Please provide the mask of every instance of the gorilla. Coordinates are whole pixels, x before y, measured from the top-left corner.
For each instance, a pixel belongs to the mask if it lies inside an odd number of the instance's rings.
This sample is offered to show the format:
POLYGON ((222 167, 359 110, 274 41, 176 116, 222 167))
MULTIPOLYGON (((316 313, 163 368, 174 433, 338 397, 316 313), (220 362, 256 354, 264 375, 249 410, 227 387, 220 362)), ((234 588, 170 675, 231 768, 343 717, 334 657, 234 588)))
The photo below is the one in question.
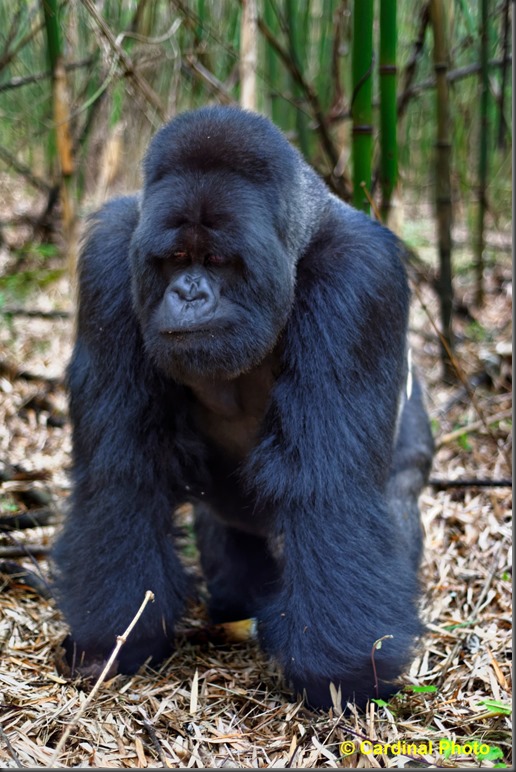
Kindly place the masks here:
POLYGON ((174 511, 186 501, 194 504, 196 536, 214 623, 256 617, 260 644, 281 667, 287 682, 313 708, 331 707, 330 683, 340 690, 343 704, 392 695, 420 636, 418 568, 422 546, 417 496, 428 478, 433 442, 419 387, 410 365, 406 337, 409 297, 401 244, 390 231, 336 198, 280 132, 264 117, 233 107, 208 107, 178 115, 156 133, 145 156, 143 189, 139 194, 111 200, 92 219, 80 258, 77 336, 68 374, 73 435, 73 487, 70 510, 54 550, 56 595, 82 663, 105 661, 149 589, 156 595, 120 652, 117 671, 128 673, 167 657, 173 646, 174 630, 192 590, 174 546, 174 511))

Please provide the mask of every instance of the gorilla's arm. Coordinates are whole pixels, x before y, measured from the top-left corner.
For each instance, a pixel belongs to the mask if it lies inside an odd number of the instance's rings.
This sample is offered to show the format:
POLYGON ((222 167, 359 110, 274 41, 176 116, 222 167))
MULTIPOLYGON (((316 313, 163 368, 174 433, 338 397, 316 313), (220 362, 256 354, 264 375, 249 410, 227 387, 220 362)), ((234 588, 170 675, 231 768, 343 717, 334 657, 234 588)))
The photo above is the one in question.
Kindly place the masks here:
POLYGON ((248 466, 248 478, 263 506, 275 512, 283 543, 283 580, 281 592, 261 611, 261 636, 266 649, 276 656, 299 692, 306 690, 310 705, 331 706, 329 682, 341 685, 343 706, 348 697, 362 703, 375 694, 371 652, 376 639, 392 635, 375 654, 380 696, 393 690, 391 685, 407 662, 420 627, 416 606, 418 593, 416 574, 409 552, 400 548, 401 541, 388 505, 386 489, 399 407, 399 398, 406 372, 405 345, 408 293, 396 242, 393 235, 347 207, 334 203, 332 216, 299 264, 295 308, 284 335, 284 374, 276 383, 263 437, 248 466))
POLYGON ((159 379, 149 368, 132 308, 127 252, 129 241, 138 217, 137 201, 133 197, 112 201, 97 215, 81 257, 79 281, 79 310, 77 339, 68 374, 74 435, 74 489, 71 510, 54 552, 57 566, 56 586, 60 604, 71 627, 78 658, 84 650, 88 659, 105 657, 136 612, 148 589, 156 595, 122 650, 120 666, 126 672, 137 668, 148 655, 162 658, 167 653, 174 623, 183 607, 187 591, 185 575, 172 546, 172 511, 174 496, 170 481, 182 479, 180 470, 174 466, 171 444, 176 434, 175 419, 165 413, 165 406, 174 404, 173 392, 163 399, 159 379))

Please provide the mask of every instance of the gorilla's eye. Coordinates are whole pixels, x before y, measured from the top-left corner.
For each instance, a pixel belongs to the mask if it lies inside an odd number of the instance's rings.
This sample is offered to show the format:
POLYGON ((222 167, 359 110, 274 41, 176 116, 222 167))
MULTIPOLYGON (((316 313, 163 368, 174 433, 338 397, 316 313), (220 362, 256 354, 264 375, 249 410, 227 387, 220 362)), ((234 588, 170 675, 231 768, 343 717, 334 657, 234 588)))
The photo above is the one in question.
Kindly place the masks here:
POLYGON ((185 251, 178 251, 173 253, 174 262, 183 263, 188 261, 189 260, 189 256, 187 252, 185 251))
POLYGON ((224 265, 228 262, 226 257, 222 255, 216 254, 209 254, 205 259, 205 264, 208 266, 216 266, 216 267, 224 265))

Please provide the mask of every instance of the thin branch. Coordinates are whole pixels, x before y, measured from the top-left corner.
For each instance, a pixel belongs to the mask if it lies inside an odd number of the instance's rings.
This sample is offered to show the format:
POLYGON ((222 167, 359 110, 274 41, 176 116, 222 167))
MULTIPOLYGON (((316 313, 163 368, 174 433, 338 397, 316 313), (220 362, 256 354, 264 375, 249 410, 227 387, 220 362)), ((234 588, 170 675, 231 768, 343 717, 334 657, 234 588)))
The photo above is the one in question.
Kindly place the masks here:
POLYGON ((49 600, 52 596, 51 587, 44 577, 40 576, 33 571, 28 569, 16 562, 12 561, 0 561, 0 575, 8 577, 12 584, 20 584, 33 590, 41 597, 49 600))
POLYGON ((144 716, 142 723, 161 762, 165 768, 173 768, 172 763, 168 759, 160 742, 157 734, 151 722, 146 715, 143 709, 141 711, 144 716))
POLYGON ((24 765, 20 761, 12 745, 8 736, 0 725, 0 737, 4 742, 9 753, 15 764, 19 768, 24 768, 24 765))
POLYGON ((0 159, 22 176, 35 188, 45 193, 49 194, 52 188, 53 187, 40 178, 33 174, 30 168, 26 166, 4 148, 0 146, 0 159))
MULTIPOLYGON (((47 79, 52 77, 52 73, 50 70, 21 77, 16 77, 6 82, 0 84, 0 92, 15 89, 47 79)), ((64 67, 67 72, 84 67, 90 67, 95 60, 95 57, 89 57, 74 63, 64 63, 64 67)))
POLYGON ((20 316, 30 318, 36 318, 52 320, 55 319, 68 319, 73 316, 73 312, 64 310, 48 310, 48 311, 36 309, 30 309, 18 307, 5 306, 1 308, 0 314, 7 316, 20 316))
POLYGON ((509 13, 510 0, 505 0, 503 15, 503 63, 502 76, 500 90, 499 120, 497 140, 498 148, 505 149, 507 133, 506 131, 505 112, 506 87, 508 67, 505 63, 509 64, 509 51, 509 30, 510 26, 509 13))
POLYGON ((42 19, 40 22, 33 25, 28 33, 20 39, 13 49, 7 50, 5 51, 0 59, 0 72, 7 67, 16 56, 22 48, 33 40, 33 38, 44 28, 44 22, 42 19))
POLYGON ((499 488, 503 487, 512 488, 512 479, 508 478, 494 479, 479 478, 461 479, 445 479, 441 480, 432 478, 426 484, 439 490, 444 490, 455 487, 482 487, 480 488, 493 487, 499 488))
POLYGON ((484 427, 490 426, 499 421, 512 418, 512 410, 506 410, 489 417, 482 417, 482 419, 471 423, 466 426, 457 429, 440 437, 435 447, 439 449, 445 445, 466 434, 472 433, 484 427))
POLYGON ((27 545, 19 543, 15 546, 0 546, 0 559, 7 559, 22 558, 26 557, 30 558, 43 557, 47 556, 50 552, 50 548, 39 545, 27 545))
POLYGON ((394 638, 394 636, 390 634, 387 634, 376 640, 373 645, 371 650, 370 657, 373 671, 374 681, 374 691, 377 699, 379 699, 379 683, 375 661, 375 652, 382 648, 383 641, 394 638))
POLYGON ((147 103, 153 107, 161 120, 166 121, 166 114, 162 103, 159 97, 149 84, 138 72, 131 58, 123 49, 119 44, 110 28, 95 6, 93 0, 81 0, 82 4, 84 5, 121 64, 124 74, 133 84, 138 92, 143 96, 147 103))
POLYGON ((326 153, 334 168, 337 165, 339 157, 338 151, 329 133, 325 117, 317 95, 313 88, 305 79, 302 73, 295 63, 292 59, 288 50, 284 48, 267 25, 261 16, 258 19, 258 28, 269 44, 270 44, 291 74, 296 83, 300 86, 304 93, 315 117, 318 123, 318 128, 326 153))
POLYGON ((410 99, 410 93, 418 62, 422 56, 426 32, 428 26, 430 21, 430 1, 426 0, 425 4, 421 7, 419 26, 416 40, 413 46, 412 56, 406 66, 403 75, 403 84, 400 90, 400 96, 398 99, 398 116, 401 117, 404 113, 410 99))
MULTIPOLYGON (((372 746, 378 741, 361 733, 360 733, 340 720, 338 720, 336 726, 345 732, 363 741, 369 742, 372 746)), ((405 756, 418 764, 418 767, 429 768, 445 768, 434 765, 434 763, 428 762, 420 756, 405 753, 404 756, 405 756)))
POLYGON ((9 515, 0 515, 0 532, 24 530, 47 525, 56 512, 52 509, 47 507, 37 509, 29 510, 15 514, 9 515))
POLYGON ((50 377, 43 374, 34 373, 29 371, 18 368, 17 366, 5 360, 0 359, 0 375, 3 375, 7 377, 11 380, 19 379, 32 382, 43 382, 53 387, 54 387, 64 382, 62 378, 50 377))
MULTIPOLYGON (((495 575, 498 569, 498 562, 506 541, 504 536, 499 544, 491 563, 483 588, 472 611, 468 618, 464 623, 464 627, 476 621, 477 612, 481 607, 486 597, 495 575)), ((438 681, 438 686, 442 685, 451 664, 462 647, 464 643, 464 637, 460 636, 450 651, 446 660, 442 666, 438 681)))
POLYGON ((126 643, 127 639, 143 613, 149 601, 153 601, 155 596, 151 591, 146 591, 144 599, 140 607, 129 625, 122 635, 117 636, 117 643, 103 670, 85 701, 83 702, 74 718, 67 726, 57 745, 48 765, 51 769, 55 765, 71 733, 78 723, 80 719, 89 707, 111 669, 119 653, 122 646, 126 643))
POLYGON ((4 461, 0 461, 0 482, 28 482, 44 480, 49 480, 52 474, 47 470, 43 469, 39 470, 28 470, 17 464, 12 465, 4 461))
POLYGON ((182 59, 183 66, 187 67, 194 75, 198 79, 208 86, 211 91, 216 94, 222 103, 229 105, 235 105, 237 104, 222 82, 211 72, 205 67, 192 55, 188 55, 182 59))
POLYGON ((485 415, 484 411, 471 387, 465 374, 458 360, 451 350, 448 344, 433 318, 416 285, 412 283, 412 290, 417 299, 430 322, 433 329, 446 352, 451 364, 468 395, 480 419, 481 424, 484 428, 496 447, 502 454, 509 468, 512 468, 512 460, 505 447, 500 448, 499 444, 490 427, 489 422, 485 415))
MULTIPOLYGON (((182 59, 182 68, 188 68, 189 72, 199 79, 226 104, 236 105, 237 101, 233 97, 228 89, 227 85, 223 83, 193 55, 188 55, 182 59)), ((180 0, 173 0, 174 5, 182 16, 186 26, 195 36, 199 27, 213 40, 216 45, 221 47, 238 65, 239 57, 235 49, 215 35, 209 27, 204 25, 201 18, 180 0)), ((257 75, 267 86, 273 96, 278 97, 299 109, 302 109, 291 97, 274 89, 273 85, 266 79, 260 69, 256 68, 257 75)), ((230 75, 227 82, 232 85, 234 78, 230 75)), ((238 66, 234 72, 238 78, 238 66)))
MULTIPOLYGON (((462 79, 478 74, 481 69, 481 63, 474 63, 449 71, 446 75, 446 79, 449 84, 454 83, 462 79)), ((409 100, 423 91, 435 88, 436 84, 436 79, 432 77, 411 86, 403 95, 409 100)), ((504 59, 493 59, 489 61, 488 65, 490 69, 502 68, 512 64, 512 55, 510 54, 504 59)), ((400 106, 397 111, 400 113, 400 106)))
POLYGON ((4 37, 4 50, 8 49, 16 38, 18 31, 21 18, 22 14, 22 8, 21 3, 18 8, 12 17, 10 27, 7 31, 4 37))
POLYGON ((269 44, 273 48, 288 70, 295 81, 303 91, 316 121, 316 128, 320 136, 323 148, 331 164, 331 181, 337 193, 345 199, 349 199, 350 193, 345 179, 341 176, 336 177, 333 173, 338 166, 340 154, 330 134, 327 120, 325 116, 317 94, 311 85, 305 79, 302 73, 287 51, 276 38, 261 16, 258 19, 258 28, 269 44))
POLYGON ((341 59, 340 47, 347 3, 341 0, 339 7, 335 10, 334 25, 335 26, 332 44, 331 73, 334 96, 332 102, 333 106, 330 110, 331 114, 338 112, 342 112, 344 103, 344 92, 341 78, 340 57, 341 59))

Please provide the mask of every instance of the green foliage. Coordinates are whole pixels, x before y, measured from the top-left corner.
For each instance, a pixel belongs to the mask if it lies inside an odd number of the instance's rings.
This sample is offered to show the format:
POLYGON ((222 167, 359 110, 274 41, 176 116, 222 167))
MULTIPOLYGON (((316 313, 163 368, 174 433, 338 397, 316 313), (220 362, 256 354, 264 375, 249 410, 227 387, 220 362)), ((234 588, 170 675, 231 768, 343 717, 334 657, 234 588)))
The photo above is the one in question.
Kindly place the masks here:
POLYGON ((465 433, 464 435, 460 435, 457 439, 457 442, 461 449, 468 453, 472 451, 473 447, 470 441, 468 434, 465 433))
MULTIPOLYGON (((479 95, 479 73, 473 69, 468 76, 453 80, 451 87, 451 120, 453 128, 453 150, 454 196, 459 200, 476 203, 480 131, 478 117, 479 95)), ((404 120, 400 128, 399 143, 400 165, 405 183, 416 195, 420 192, 421 200, 427 199, 432 180, 433 168, 428 162, 432 152, 434 117, 432 108, 433 92, 425 87, 410 103, 404 120)), ((450 2, 447 6, 450 15, 451 71, 456 73, 465 68, 477 66, 479 62, 480 3, 461 0, 454 4, 450 2)), ((508 173, 508 155, 495 146, 494 132, 491 132, 488 145, 489 163, 488 199, 493 211, 508 217, 511 205, 512 193, 511 177, 508 173)), ((418 23, 414 3, 402 1, 398 2, 399 61, 402 69, 412 52, 415 31, 418 23)), ((491 33, 489 37, 489 61, 502 59, 502 17, 500 4, 497 14, 491 13, 491 33)), ((430 83, 433 79, 431 56, 431 35, 427 32, 424 48, 417 67, 416 84, 430 83)), ((491 102, 494 102, 493 91, 501 87, 502 69, 490 67, 491 102)), ((512 85, 508 83, 506 97, 506 124, 509 128, 508 142, 513 141, 510 133, 511 121, 508 105, 510 104, 512 85)))
POLYGON ((34 243, 30 242, 25 244, 19 250, 14 250, 14 254, 21 258, 36 258, 40 257, 45 259, 59 256, 58 247, 54 244, 45 242, 39 243, 34 243))
POLYGON ((490 716, 510 716, 512 713, 512 706, 506 703, 493 699, 486 699, 481 701, 477 704, 487 709, 490 716))
POLYGON ((434 436, 438 436, 441 430, 441 425, 438 419, 434 417, 435 418, 431 418, 431 427, 432 433, 434 436))
POLYGON ((486 341, 489 337, 489 331, 479 322, 475 320, 469 323, 466 328, 466 334, 468 338, 472 341, 480 343, 486 341))
POLYGON ((6 515, 14 514, 19 511, 19 506, 11 496, 2 494, 0 497, 0 513, 6 515))
POLYGON ((193 524, 189 522, 183 522, 181 526, 182 537, 181 544, 181 552, 185 558, 193 559, 198 557, 198 550, 196 542, 195 532, 193 524))
POLYGON ((26 298, 38 288, 43 289, 53 284, 59 279, 63 277, 66 273, 66 269, 55 269, 37 268, 0 276, 0 308, 7 303, 15 301, 22 301, 26 298))
POLYGON ((447 630, 451 632, 452 632, 458 629, 463 629, 471 627, 474 623, 471 621, 468 621, 460 623, 447 625, 443 625, 443 629, 447 630))
MULTIPOLYGON (((478 752, 480 753, 475 754, 478 760, 495 761, 499 759, 503 759, 503 751, 497 746, 489 746, 489 750, 484 753, 478 752)), ((505 764, 502 765, 498 764, 494 766, 505 766, 505 764)))
POLYGON ((439 689, 434 685, 417 685, 409 684, 404 687, 406 691, 418 694, 422 694, 437 693, 439 689))
MULTIPOLYGON (((291 68, 265 36, 260 33, 257 75, 258 108, 271 116, 326 178, 334 166, 325 146, 310 94, 316 97, 338 155, 343 150, 344 173, 350 176, 348 127, 353 93, 351 57, 353 23, 371 0, 353 2, 304 0, 269 0, 257 3, 260 17, 281 49, 297 63, 308 91, 294 79, 291 68)), ((221 99, 219 91, 200 76, 196 66, 203 66, 236 102, 239 94, 238 74, 241 4, 235 0, 196 0, 140 2, 133 0, 107 0, 98 6, 106 25, 161 101, 166 115, 221 99)), ((67 62, 85 64, 68 71, 80 172, 85 184, 95 178, 100 152, 110 129, 122 119, 131 151, 124 158, 129 185, 135 184, 138 165, 145 146, 158 121, 103 38, 83 3, 56 3, 60 15, 51 17, 67 62)), ((42 8, 52 9, 53 3, 19 0, 0 4, 0 29, 5 42, 4 65, 0 73, 0 145, 47 181, 53 163, 52 122, 48 57, 49 51, 42 8), (6 87, 19 79, 35 76, 34 80, 20 88, 6 87)), ((435 107, 432 87, 431 36, 427 34, 413 83, 415 94, 397 128, 400 178, 411 199, 432 200, 435 107)), ((476 71, 451 83, 454 201, 468 209, 476 200, 479 148, 478 94, 480 73, 476 71)), ((510 151, 512 80, 506 77, 503 125, 507 128, 507 149, 496 147, 496 131, 490 131, 487 146, 489 172, 487 194, 490 212, 504 222, 510 218, 512 195, 510 151)), ((479 64, 480 3, 457 0, 449 5, 452 72, 479 64)), ((398 97, 407 61, 411 59, 419 25, 419 3, 397 0, 397 37, 398 97)), ((374 3, 373 65, 369 82, 372 97, 374 134, 368 148, 358 154, 365 163, 374 163, 379 151, 379 117, 380 3, 374 3)), ((503 3, 499 3, 489 15, 488 60, 500 60, 503 53, 503 3)), ((490 65, 489 124, 498 127, 502 68, 490 65)), ((367 54, 361 36, 366 34, 366 27, 359 26, 354 42, 356 53, 367 54)), ((366 168, 359 176, 370 177, 366 168)))

